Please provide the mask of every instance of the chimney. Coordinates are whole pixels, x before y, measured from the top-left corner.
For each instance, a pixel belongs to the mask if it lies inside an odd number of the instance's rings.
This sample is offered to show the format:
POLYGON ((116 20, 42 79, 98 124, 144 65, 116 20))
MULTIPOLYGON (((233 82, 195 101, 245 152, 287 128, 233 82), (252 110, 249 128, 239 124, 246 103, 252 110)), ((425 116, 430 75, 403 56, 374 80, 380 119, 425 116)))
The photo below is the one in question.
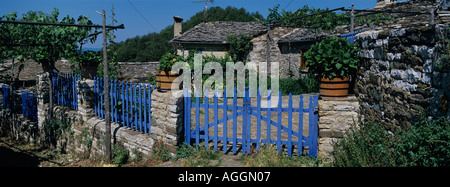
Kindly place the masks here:
POLYGON ((173 17, 174 21, 174 38, 180 36, 181 36, 182 30, 182 24, 183 18, 176 16, 173 17))

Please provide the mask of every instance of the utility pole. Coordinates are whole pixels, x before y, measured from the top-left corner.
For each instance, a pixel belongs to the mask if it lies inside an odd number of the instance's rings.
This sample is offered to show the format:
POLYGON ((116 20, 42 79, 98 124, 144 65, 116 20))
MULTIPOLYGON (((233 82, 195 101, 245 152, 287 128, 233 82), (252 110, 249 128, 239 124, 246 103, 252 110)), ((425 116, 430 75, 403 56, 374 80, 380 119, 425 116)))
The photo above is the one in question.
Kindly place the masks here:
POLYGON ((354 4, 352 4, 351 17, 351 27, 350 32, 353 33, 354 31, 354 4))
POLYGON ((106 142, 105 140, 106 148, 106 159, 108 163, 111 163, 112 159, 111 148, 111 131, 110 110, 110 106, 109 85, 108 64, 107 55, 107 51, 106 47, 107 43, 106 32, 106 23, 105 12, 106 11, 102 10, 102 15, 103 43, 103 55, 104 77, 104 86, 105 108, 106 121, 105 126, 106 124, 105 132, 105 136, 106 142))
POLYGON ((267 37, 267 43, 266 50, 268 70, 270 71, 271 74, 271 63, 270 59, 271 55, 271 40, 270 36, 271 26, 271 21, 268 22, 267 37))
POLYGON ((12 98, 13 91, 14 79, 14 58, 16 57, 13 57, 12 60, 11 72, 10 85, 9 92, 10 90, 9 94, 10 92, 10 102, 11 110, 14 108, 11 106, 15 106, 13 105, 14 100, 12 98))
POLYGON ((207 21, 207 16, 208 18, 207 12, 208 8, 207 3, 211 2, 211 3, 215 1, 213 0, 205 0, 201 1, 197 1, 192 3, 205 3, 205 8, 204 13, 205 21, 207 21))

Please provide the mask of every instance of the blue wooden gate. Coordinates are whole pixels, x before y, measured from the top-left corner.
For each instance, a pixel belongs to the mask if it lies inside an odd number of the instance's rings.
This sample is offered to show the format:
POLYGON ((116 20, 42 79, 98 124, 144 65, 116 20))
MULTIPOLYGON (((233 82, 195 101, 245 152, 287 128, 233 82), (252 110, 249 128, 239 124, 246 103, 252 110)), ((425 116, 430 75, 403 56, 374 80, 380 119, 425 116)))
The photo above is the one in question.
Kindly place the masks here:
MULTIPOLYGON (((224 153, 231 151, 236 154, 239 149, 245 154, 251 153, 252 147, 259 150, 262 144, 270 145, 275 144, 279 153, 283 149, 287 149, 287 154, 291 157, 294 153, 298 156, 301 156, 303 152, 303 147, 309 147, 308 156, 317 157, 318 113, 317 109, 318 99, 317 95, 310 97, 308 107, 304 109, 304 101, 303 95, 298 96, 298 103, 297 107, 293 107, 294 103, 292 94, 289 95, 287 107, 283 107, 283 99, 279 91, 278 98, 273 99, 270 93, 267 98, 262 98, 259 91, 256 98, 251 98, 248 90, 244 91, 243 97, 238 98, 235 87, 233 97, 227 97, 225 88, 223 96, 219 98, 216 90, 212 98, 196 95, 190 98, 186 89, 184 92, 185 96, 185 113, 184 117, 185 125, 185 140, 188 144, 198 146, 203 142, 206 150, 211 142, 215 151, 221 148, 224 153), (302 123, 308 119, 307 126, 302 123)), ((205 95, 209 95, 206 91, 205 95)))

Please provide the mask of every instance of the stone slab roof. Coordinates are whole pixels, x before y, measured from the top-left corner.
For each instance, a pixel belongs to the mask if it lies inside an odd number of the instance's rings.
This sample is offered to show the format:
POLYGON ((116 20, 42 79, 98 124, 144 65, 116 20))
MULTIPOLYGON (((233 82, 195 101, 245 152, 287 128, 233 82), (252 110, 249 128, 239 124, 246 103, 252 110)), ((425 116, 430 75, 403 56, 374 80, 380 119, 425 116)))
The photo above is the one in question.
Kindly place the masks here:
POLYGON ((220 21, 216 21, 214 22, 204 22, 197 25, 193 28, 187 31, 180 36, 173 39, 168 43, 201 43, 220 44, 225 43, 226 37, 232 34, 237 35, 247 35, 256 36, 261 35, 267 32, 267 26, 261 23, 257 22, 242 22, 220 21))
POLYGON ((305 28, 298 28, 298 29, 290 34, 287 35, 280 39, 278 43, 300 42, 304 42, 313 41, 319 40, 330 35, 328 32, 322 31, 317 31, 317 33, 313 30, 305 28))

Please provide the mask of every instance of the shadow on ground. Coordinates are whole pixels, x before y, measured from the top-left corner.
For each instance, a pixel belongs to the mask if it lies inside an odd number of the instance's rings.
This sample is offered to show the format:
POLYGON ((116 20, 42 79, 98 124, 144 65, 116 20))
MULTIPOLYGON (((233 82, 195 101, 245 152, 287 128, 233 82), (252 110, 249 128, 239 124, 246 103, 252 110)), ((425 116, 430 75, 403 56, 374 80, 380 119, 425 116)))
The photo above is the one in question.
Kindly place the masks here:
POLYGON ((24 153, 16 152, 10 149, 4 147, 0 147, 0 167, 37 167, 40 163, 39 159, 38 158, 24 153))

